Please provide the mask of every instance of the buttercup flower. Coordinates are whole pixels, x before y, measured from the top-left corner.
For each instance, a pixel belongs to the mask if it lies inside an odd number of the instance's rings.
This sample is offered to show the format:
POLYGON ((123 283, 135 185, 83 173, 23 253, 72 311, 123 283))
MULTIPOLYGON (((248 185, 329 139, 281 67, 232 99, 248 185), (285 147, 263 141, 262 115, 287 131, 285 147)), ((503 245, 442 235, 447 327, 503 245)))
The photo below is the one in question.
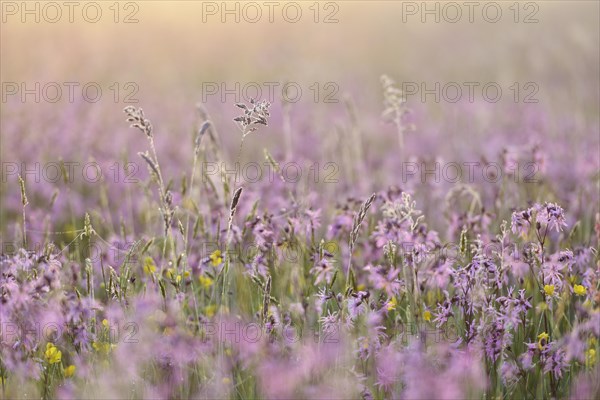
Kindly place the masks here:
POLYGON ((200 275, 199 278, 199 282, 202 287, 206 289, 213 285, 213 280, 209 277, 204 275, 200 275))
POLYGON ((391 297, 393 298, 388 302, 387 306, 387 310, 390 311, 391 311, 396 309, 397 301, 395 297, 391 297))
POLYGON ((428 322, 431 321, 432 314, 431 313, 429 310, 425 310, 423 313, 423 316, 424 320, 428 322))
POLYGON ((67 378, 72 377, 74 374, 76 369, 75 365, 70 365, 64 369, 64 376, 67 378))
POLYGON ((541 351, 546 346, 548 342, 549 336, 546 332, 544 332, 538 335, 538 347, 541 351))
POLYGON ((108 355, 110 353, 112 349, 116 347, 116 346, 117 345, 106 342, 92 342, 92 347, 99 353, 104 355, 108 355))
POLYGON ((46 347, 45 356, 46 361, 50 364, 54 364, 60 362, 62 358, 62 354, 60 350, 54 346, 55 345, 51 343, 47 343, 46 347))
POLYGON ((587 291, 585 287, 583 285, 579 285, 575 284, 573 288, 575 294, 579 296, 583 296, 585 295, 587 291))
POLYGON ((223 262, 221 250, 216 250, 215 251, 211 253, 210 257, 211 263, 214 267, 218 266, 223 262))
POLYGON ((593 348, 591 348, 587 350, 585 356, 586 361, 586 365, 590 368, 594 366, 596 362, 596 350, 593 348))
POLYGON ((145 274, 150 275, 152 275, 156 270, 156 266, 153 259, 150 257, 146 257, 144 260, 143 271, 144 269, 145 274))

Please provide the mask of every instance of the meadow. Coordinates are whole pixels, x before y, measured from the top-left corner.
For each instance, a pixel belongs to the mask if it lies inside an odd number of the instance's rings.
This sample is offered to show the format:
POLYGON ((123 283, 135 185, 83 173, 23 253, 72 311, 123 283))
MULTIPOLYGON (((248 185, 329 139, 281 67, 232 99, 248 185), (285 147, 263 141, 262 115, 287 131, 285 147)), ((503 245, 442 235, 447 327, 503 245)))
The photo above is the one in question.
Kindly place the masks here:
POLYGON ((98 2, 103 16, 96 24, 76 9, 73 22, 51 19, 44 5, 39 5, 40 23, 21 11, 21 2, 3 2, 0 217, 0 399, 248 398, 399 399, 595 399, 600 397, 600 91, 598 4, 593 2, 499 2, 504 18, 496 24, 475 12, 474 22, 421 15, 419 2, 297 2, 298 22, 258 5, 263 17, 254 19, 256 9, 230 1, 231 15, 217 2, 141 2, 98 2))

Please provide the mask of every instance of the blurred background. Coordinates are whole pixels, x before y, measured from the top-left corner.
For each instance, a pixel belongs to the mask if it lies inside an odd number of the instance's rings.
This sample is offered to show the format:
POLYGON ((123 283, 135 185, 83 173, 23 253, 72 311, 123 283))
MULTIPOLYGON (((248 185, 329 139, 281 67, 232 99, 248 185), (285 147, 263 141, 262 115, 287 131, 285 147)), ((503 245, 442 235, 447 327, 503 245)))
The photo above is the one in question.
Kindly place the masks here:
MULTIPOLYGON (((199 103, 216 125, 227 162, 234 160, 241 136, 232 119, 239 114, 234 102, 248 102, 258 84, 264 97, 273 102, 271 124, 246 140, 242 160, 264 160, 264 147, 280 161, 333 162, 339 166, 339 182, 319 189, 321 193, 359 195, 391 185, 411 186, 398 178, 399 163, 406 160, 501 161, 502 151, 530 146, 544 150, 544 179, 554 182, 557 197, 580 196, 576 207, 587 208, 598 197, 599 105, 599 2, 593 1, 493 2, 479 2, 472 10, 456 2, 332 1, 275 2, 273 8, 263 2, 138 1, 132 2, 77 2, 70 22, 69 9, 61 5, 58 12, 43 2, 2 2, 1 51, 2 108, 0 113, 1 155, 4 165, 64 160, 101 163, 105 177, 115 160, 138 160, 136 154, 147 146, 139 133, 128 129, 122 110, 127 105, 141 106, 155 127, 159 157, 169 177, 180 179, 182 168, 191 164, 193 134, 203 120, 196 107, 199 103), (400 87, 410 82, 431 89, 454 81, 464 89, 458 102, 419 93, 407 97, 407 122, 415 127, 406 134, 405 155, 398 157, 395 127, 382 121, 383 95, 380 77, 385 73, 400 87), (485 101, 480 88, 491 81, 503 90, 499 102, 485 101), (287 81, 303 92, 285 107, 282 88, 287 81), (81 91, 87 84, 92 98, 98 86, 103 91, 92 103, 81 91), (465 82, 476 82, 474 101, 469 101, 465 82), (74 83, 74 98, 69 98, 68 82, 74 83), (56 86, 61 86, 62 94, 54 101, 56 86), (274 85, 273 96, 269 96, 268 85, 274 85), (585 196, 574 190, 576 186, 585 190, 585 196)), ((2 183, 2 231, 7 237, 21 208, 16 173, 4 167, 2 183)), ((47 209, 58 185, 29 184, 30 200, 47 209)), ((53 207, 60 207, 60 197, 97 199, 93 185, 63 187, 53 207)), ((143 180, 147 175, 144 166, 135 175, 143 180)), ((90 205, 83 201, 70 207, 84 209, 90 205)))

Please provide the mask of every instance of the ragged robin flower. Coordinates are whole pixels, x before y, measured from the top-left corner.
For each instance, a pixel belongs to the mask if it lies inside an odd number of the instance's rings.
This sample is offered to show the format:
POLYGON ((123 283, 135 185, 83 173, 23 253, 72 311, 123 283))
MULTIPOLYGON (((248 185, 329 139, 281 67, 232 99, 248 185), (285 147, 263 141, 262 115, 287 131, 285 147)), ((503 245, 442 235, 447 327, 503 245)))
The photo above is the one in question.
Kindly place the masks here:
POLYGON ((59 363, 62 358, 62 352, 51 343, 47 343, 45 354, 45 358, 48 363, 51 364, 59 363))

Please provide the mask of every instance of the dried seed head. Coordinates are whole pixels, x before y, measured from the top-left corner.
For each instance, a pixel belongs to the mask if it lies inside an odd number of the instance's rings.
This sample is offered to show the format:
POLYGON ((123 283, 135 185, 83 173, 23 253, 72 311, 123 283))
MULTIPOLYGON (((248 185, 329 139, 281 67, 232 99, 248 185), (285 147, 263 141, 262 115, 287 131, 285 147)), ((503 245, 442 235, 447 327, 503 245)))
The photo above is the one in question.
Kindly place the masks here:
POLYGON ((204 107, 205 106, 201 103, 197 103, 196 106, 196 108, 201 119, 202 120, 207 120, 208 118, 208 113, 204 107))
POLYGON ((461 232, 460 239, 460 243, 459 250, 461 255, 466 256, 467 252, 467 228, 468 227, 464 226, 461 232))
POLYGON ((234 193, 231 204, 230 208, 230 212, 233 217, 233 215, 237 207, 243 189, 244 188, 240 187, 234 193))
POLYGON ((258 129, 258 125, 268 126, 269 108, 272 104, 265 100, 257 102, 254 98, 250 100, 251 105, 250 106, 240 103, 235 104, 237 107, 244 110, 244 114, 234 118, 234 121, 239 123, 244 136, 258 129))
POLYGON ((138 151, 138 155, 144 159, 152 172, 156 175, 157 179, 161 176, 160 175, 156 164, 149 155, 148 152, 143 153, 138 151))
POLYGON ((84 235, 90 238, 94 232, 94 231, 91 224, 89 213, 86 213, 85 215, 84 226, 84 235))
POLYGON ((230 207, 230 213, 228 222, 227 237, 227 241, 228 243, 231 239, 231 233, 233 221, 233 219, 239 200, 243 189, 244 188, 240 187, 234 193, 230 207))
POLYGON ((267 149, 265 147, 264 152, 265 158, 273 168, 277 171, 279 171, 279 166, 267 149))
POLYGON ((209 129, 211 125, 211 122, 207 120, 202 125, 198 131, 194 141, 194 153, 197 155, 200 149, 200 146, 202 138, 209 129))
POLYGON ((152 138, 153 134, 153 130, 151 122, 149 120, 145 119, 143 111, 141 108, 136 109, 136 108, 132 106, 127 106, 124 110, 127 116, 127 121, 132 123, 131 126, 140 130, 150 138, 152 138))
POLYGON ((22 205, 24 208, 27 204, 28 206, 28 200, 26 195, 25 186, 25 182, 22 178, 20 174, 19 177, 18 176, 20 186, 21 194, 22 205))
POLYGON ((267 321, 268 314, 268 310, 271 298, 270 293, 271 295, 271 276, 269 275, 265 284, 264 288, 263 297, 263 301, 262 318, 264 323, 268 322, 267 321))
POLYGON ((168 206, 172 206, 173 204, 173 196, 171 192, 172 191, 167 190, 165 194, 165 202, 168 206))
POLYGON ((387 240, 389 241, 385 243, 383 247, 384 254, 387 259, 391 261, 393 261, 397 253, 397 247, 395 243, 391 240, 387 240))
POLYGON ((353 249, 358 236, 360 226, 364 219, 368 210, 376 197, 374 192, 361 206, 357 214, 354 219, 350 240, 349 244, 351 249, 353 249))
POLYGON ((181 236, 185 236, 185 230, 183 225, 181 221, 179 219, 178 222, 178 228, 181 235, 181 236))

